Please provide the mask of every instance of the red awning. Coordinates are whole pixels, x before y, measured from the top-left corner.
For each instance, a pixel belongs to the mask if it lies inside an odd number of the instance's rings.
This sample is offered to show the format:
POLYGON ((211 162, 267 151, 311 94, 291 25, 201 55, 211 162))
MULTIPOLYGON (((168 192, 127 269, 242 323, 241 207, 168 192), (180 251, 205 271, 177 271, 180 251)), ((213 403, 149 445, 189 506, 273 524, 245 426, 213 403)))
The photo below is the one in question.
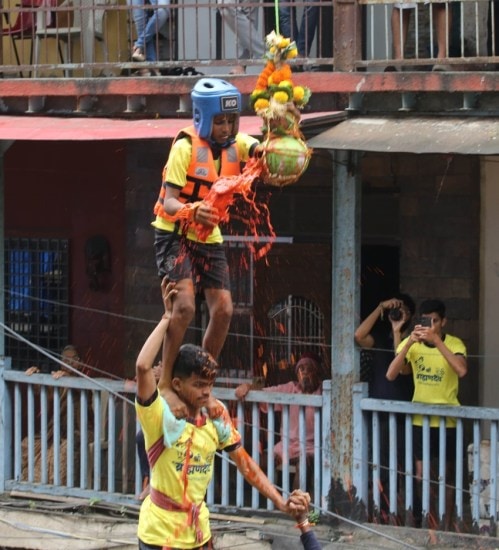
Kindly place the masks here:
MULTIPOLYGON (((174 138, 180 130, 190 123, 191 119, 180 118, 131 120, 100 118, 68 118, 25 115, 27 116, 0 116, 0 140, 24 140, 47 141, 51 140, 66 141, 118 140, 131 139, 174 138)), ((262 120, 256 116, 241 117, 240 130, 251 135, 260 136, 261 132, 262 120)), ((302 125, 305 126, 307 122, 329 119, 333 115, 344 114, 343 113, 311 113, 302 115, 302 125)))

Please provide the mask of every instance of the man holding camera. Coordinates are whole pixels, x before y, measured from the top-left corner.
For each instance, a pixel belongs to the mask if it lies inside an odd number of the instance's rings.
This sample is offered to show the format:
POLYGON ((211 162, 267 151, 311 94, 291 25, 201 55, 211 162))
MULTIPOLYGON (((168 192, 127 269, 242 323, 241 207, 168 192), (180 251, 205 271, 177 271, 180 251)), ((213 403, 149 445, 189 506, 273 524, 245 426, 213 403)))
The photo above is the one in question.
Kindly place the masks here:
MULTIPOLYGON (((447 334, 443 330, 447 322, 445 304, 439 300, 425 300, 420 306, 420 318, 410 335, 400 343, 396 356, 391 363, 386 374, 387 380, 395 380, 399 374, 412 374, 415 388, 412 402, 459 406, 458 395, 459 381, 467 372, 466 347, 462 340, 455 336, 447 334)), ((448 480, 453 479, 456 444, 456 419, 447 416, 446 421, 446 469, 448 480)), ((413 442, 416 461, 416 479, 421 481, 423 468, 422 415, 413 415, 413 442)), ((433 415, 430 419, 430 459, 438 458, 439 448, 439 418, 433 415)), ((452 512, 452 489, 447 484, 446 528, 450 529, 452 512)))
POLYGON ((364 320, 356 330, 354 335, 356 343, 361 347, 363 351, 369 350, 369 372, 368 376, 369 388, 369 396, 375 398, 408 401, 412 400, 414 388, 410 379, 402 379, 393 383, 387 382, 386 375, 389 366, 402 339, 405 335, 415 312, 415 304, 411 297, 405 294, 399 294, 392 298, 381 302, 364 320))
MULTIPOLYGON (((387 370, 395 354, 396 350, 409 327, 415 311, 415 304, 411 297, 405 294, 398 294, 392 298, 381 302, 365 319, 355 331, 355 341, 362 349, 362 361, 367 364, 367 377, 369 385, 369 396, 374 398, 381 399, 404 401, 411 401, 414 393, 414 387, 411 377, 401 377, 393 382, 389 382, 386 377, 387 370)), ((389 424, 388 413, 379 413, 380 431, 380 465, 381 501, 380 520, 385 523, 389 523, 389 424)), ((400 415, 397 419, 397 447, 398 463, 402 465, 405 450, 404 427, 404 419, 400 415)))

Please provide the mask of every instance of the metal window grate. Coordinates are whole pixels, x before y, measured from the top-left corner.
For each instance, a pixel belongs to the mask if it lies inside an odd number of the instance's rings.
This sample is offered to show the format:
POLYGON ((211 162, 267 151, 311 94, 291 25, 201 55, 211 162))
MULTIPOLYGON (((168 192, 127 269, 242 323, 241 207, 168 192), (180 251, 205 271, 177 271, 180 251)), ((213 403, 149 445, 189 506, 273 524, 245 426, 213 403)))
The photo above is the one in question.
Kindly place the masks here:
MULTIPOLYGON (((33 343, 52 352, 58 353, 68 343, 69 327, 68 297, 69 293, 69 268, 68 264, 69 248, 68 240, 59 239, 9 238, 5 241, 5 313, 6 323, 21 336, 33 343)), ((33 365, 42 366, 47 363, 46 357, 31 346, 14 337, 9 337, 6 341, 6 354, 12 358, 13 368, 23 370, 33 365)))
POLYGON ((268 313, 270 323, 269 334, 271 341, 271 350, 270 357, 276 365, 283 360, 292 364, 305 352, 313 352, 320 356, 325 345, 324 328, 324 315, 316 304, 305 298, 289 295, 286 299, 274 305, 268 313))

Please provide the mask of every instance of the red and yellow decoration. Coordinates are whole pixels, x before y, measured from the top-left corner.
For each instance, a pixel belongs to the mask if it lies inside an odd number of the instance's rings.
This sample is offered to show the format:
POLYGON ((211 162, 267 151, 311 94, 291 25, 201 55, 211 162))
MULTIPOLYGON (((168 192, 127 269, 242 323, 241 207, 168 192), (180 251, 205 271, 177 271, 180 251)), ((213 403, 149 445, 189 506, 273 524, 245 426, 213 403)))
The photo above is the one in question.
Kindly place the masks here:
POLYGON ((307 86, 293 84, 291 67, 288 61, 296 57, 298 53, 295 42, 273 31, 266 38, 266 53, 267 63, 257 79, 256 86, 250 96, 250 104, 255 111, 264 121, 263 131, 266 137, 262 145, 263 178, 265 183, 278 186, 287 185, 296 181, 307 168, 312 151, 307 146, 299 129, 299 112, 309 101, 312 92, 307 86))
POLYGON ((303 108, 310 100, 311 92, 309 88, 301 85, 294 85, 292 79, 292 70, 288 61, 296 57, 298 53, 295 42, 272 31, 266 38, 266 55, 267 63, 257 79, 256 85, 250 97, 251 105, 257 114, 266 121, 286 116, 290 102, 299 109, 303 108))

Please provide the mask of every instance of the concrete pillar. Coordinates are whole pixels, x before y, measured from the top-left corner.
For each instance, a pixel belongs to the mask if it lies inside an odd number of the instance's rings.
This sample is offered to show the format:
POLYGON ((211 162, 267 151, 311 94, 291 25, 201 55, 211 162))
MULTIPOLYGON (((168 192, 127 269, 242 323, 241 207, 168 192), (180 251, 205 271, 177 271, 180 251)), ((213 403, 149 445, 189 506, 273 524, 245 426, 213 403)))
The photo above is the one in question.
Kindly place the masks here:
POLYGON ((355 490, 352 483, 353 471, 353 385, 358 382, 360 373, 358 351, 354 342, 354 334, 360 301, 360 200, 361 194, 360 153, 348 151, 334 151, 333 201, 332 275, 332 394, 331 437, 332 457, 331 461, 332 483, 330 494, 330 509, 347 517, 358 516, 359 503, 355 496, 355 490))

